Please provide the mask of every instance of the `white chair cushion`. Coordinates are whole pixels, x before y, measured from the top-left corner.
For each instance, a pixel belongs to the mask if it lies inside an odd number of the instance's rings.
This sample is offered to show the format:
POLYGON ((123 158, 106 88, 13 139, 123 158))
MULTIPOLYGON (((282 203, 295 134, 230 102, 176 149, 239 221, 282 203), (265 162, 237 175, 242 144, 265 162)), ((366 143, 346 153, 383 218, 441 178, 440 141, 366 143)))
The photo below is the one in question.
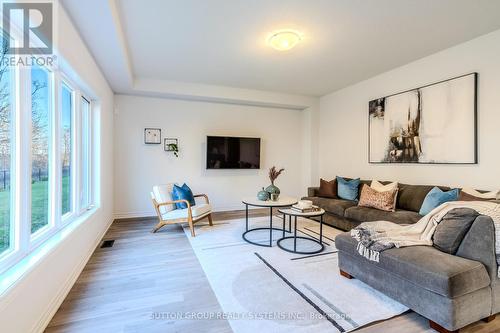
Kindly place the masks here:
MULTIPOLYGON (((155 199, 158 203, 163 203, 168 202, 173 200, 171 195, 173 191, 173 183, 169 183, 171 184, 166 184, 158 185, 153 187, 153 192, 155 199)), ((165 214, 176 209, 176 207, 173 203, 168 205, 160 206, 159 210, 161 214, 165 214)))
MULTIPOLYGON (((164 214, 162 214, 162 218, 163 220, 167 220, 183 218, 187 218, 188 216, 188 209, 186 208, 184 209, 178 209, 170 211, 164 214)), ((195 218, 205 215, 211 212, 211 208, 212 209, 210 204, 198 204, 196 205, 191 207, 192 217, 195 218)))

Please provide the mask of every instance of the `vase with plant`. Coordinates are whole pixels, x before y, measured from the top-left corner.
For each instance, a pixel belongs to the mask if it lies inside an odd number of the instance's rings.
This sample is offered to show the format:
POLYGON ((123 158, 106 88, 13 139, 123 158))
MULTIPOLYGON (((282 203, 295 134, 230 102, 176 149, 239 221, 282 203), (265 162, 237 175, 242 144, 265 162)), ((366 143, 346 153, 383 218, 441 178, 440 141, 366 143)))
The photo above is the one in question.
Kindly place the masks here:
POLYGON ((277 201, 280 193, 280 189, 276 186, 275 187, 275 182, 278 177, 284 170, 284 168, 279 169, 278 171, 274 165, 269 171, 269 178, 271 182, 271 186, 270 184, 266 189, 266 192, 268 192, 272 201, 277 201))

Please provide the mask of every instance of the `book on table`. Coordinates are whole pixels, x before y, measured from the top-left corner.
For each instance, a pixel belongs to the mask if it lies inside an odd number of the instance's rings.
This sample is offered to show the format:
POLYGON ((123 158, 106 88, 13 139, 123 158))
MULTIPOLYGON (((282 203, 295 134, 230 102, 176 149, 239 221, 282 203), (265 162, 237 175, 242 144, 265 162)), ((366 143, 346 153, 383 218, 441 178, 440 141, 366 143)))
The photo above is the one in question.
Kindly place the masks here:
POLYGON ((290 208, 293 210, 302 213, 309 213, 318 211, 321 209, 317 206, 314 206, 306 208, 302 208, 296 205, 294 205, 290 208))

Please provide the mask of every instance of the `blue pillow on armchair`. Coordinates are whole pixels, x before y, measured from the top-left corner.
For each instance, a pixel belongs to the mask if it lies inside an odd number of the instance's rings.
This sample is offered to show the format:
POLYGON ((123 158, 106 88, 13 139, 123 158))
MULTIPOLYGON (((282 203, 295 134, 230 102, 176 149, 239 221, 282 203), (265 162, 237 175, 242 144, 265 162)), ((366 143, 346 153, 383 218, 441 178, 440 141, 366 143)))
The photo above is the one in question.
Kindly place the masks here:
POLYGON ((430 212, 435 208, 446 202, 453 201, 457 201, 459 194, 459 189, 455 189, 445 192, 438 187, 434 187, 426 196, 419 212, 419 214, 423 216, 428 214, 430 212))
MULTIPOLYGON (((177 185, 174 185, 172 195, 172 199, 175 200, 187 200, 190 204, 192 206, 196 205, 195 200, 193 194, 190 188, 184 183, 181 187, 177 185)), ((185 202, 175 203, 177 209, 183 209, 187 208, 187 204, 185 202)))
POLYGON ((350 180, 350 181, 344 179, 344 178, 336 176, 337 184, 337 194, 339 198, 352 201, 357 200, 359 191, 360 180, 359 178, 350 180))

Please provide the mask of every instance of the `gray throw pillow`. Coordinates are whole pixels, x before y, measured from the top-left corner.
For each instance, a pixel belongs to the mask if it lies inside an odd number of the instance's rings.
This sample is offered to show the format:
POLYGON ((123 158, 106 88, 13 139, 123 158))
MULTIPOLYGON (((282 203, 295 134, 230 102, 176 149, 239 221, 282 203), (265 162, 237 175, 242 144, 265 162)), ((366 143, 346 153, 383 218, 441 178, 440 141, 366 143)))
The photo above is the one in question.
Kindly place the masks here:
POLYGON ((434 247, 445 253, 454 254, 456 253, 463 239, 469 230, 475 220, 480 214, 474 210, 469 208, 456 208, 447 213, 442 220, 437 226, 433 236, 434 247))

